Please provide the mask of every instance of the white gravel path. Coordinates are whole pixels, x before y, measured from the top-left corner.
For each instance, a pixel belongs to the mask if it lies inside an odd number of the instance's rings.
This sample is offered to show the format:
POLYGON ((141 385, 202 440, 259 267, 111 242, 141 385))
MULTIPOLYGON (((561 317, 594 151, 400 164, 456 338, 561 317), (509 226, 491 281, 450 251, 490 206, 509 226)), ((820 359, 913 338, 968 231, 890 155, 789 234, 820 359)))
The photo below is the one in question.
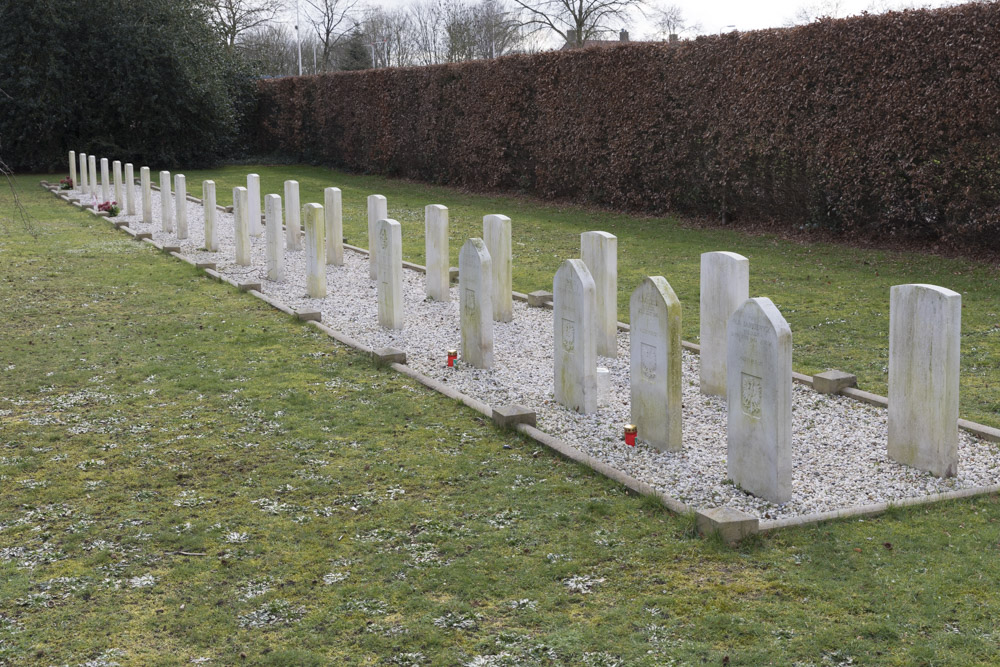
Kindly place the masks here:
MULTIPOLYGON (((329 297, 311 300, 305 294, 305 259, 303 251, 285 252, 285 282, 277 283, 265 279, 264 235, 253 239, 253 267, 234 265, 233 214, 216 211, 220 252, 203 251, 203 206, 187 202, 189 239, 182 241, 160 231, 158 191, 152 191, 153 224, 142 224, 139 216, 122 216, 133 230, 152 232, 155 241, 181 246, 182 253, 198 261, 214 261, 222 274, 239 281, 261 282, 263 292, 297 310, 321 310, 324 323, 372 347, 392 346, 407 351, 407 365, 493 406, 517 402, 537 410, 538 427, 694 508, 730 505, 765 519, 783 518, 1000 483, 1000 450, 962 431, 959 437, 960 470, 956 478, 941 479, 890 461, 886 453, 887 411, 843 397, 824 396, 796 383, 793 393, 793 498, 780 507, 744 493, 726 481, 726 417, 724 400, 699 394, 697 354, 683 352, 683 452, 662 453, 642 444, 632 449, 622 443, 622 428, 629 420, 629 335, 619 331, 617 359, 598 358, 611 374, 610 398, 596 414, 580 416, 553 401, 552 311, 514 301, 514 321, 494 325, 495 363, 493 370, 478 370, 461 364, 447 369, 444 351, 459 348, 458 288, 453 287, 450 304, 424 300, 424 273, 404 269, 405 330, 383 331, 377 323, 375 282, 368 278, 367 256, 346 249, 344 267, 328 266, 329 297)), ((404 225, 403 235, 423 235, 422 225, 404 225)), ((229 203, 232 194, 219 190, 218 203, 229 203)), ((188 191, 198 195, 201 186, 191 183, 188 191)))

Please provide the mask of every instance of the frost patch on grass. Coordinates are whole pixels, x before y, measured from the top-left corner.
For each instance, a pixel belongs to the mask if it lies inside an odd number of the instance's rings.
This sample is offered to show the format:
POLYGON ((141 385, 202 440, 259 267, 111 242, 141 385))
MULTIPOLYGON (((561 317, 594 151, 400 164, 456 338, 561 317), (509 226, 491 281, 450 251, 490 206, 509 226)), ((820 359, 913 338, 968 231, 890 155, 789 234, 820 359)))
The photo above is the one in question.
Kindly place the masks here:
POLYGON ((286 625, 299 621, 306 614, 304 606, 294 606, 286 600, 277 599, 265 603, 255 610, 238 617, 238 626, 245 629, 257 629, 271 626, 286 625))
POLYGON ((605 578, 598 578, 587 575, 577 575, 563 581, 563 583, 572 593, 585 594, 590 593, 597 586, 605 582, 605 578))
POLYGON ((478 617, 474 615, 449 612, 443 616, 433 619, 434 625, 441 628, 461 630, 475 630, 478 626, 478 617))

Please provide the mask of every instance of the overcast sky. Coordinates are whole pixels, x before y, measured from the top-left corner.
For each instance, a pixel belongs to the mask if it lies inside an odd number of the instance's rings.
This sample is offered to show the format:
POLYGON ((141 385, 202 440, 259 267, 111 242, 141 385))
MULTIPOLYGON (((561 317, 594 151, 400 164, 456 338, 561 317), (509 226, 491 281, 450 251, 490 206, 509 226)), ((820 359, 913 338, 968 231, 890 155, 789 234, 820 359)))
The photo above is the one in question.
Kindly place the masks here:
MULTIPOLYGON (((700 33, 716 33, 736 29, 742 31, 784 26, 794 15, 799 8, 805 6, 816 6, 829 7, 839 4, 838 16, 854 15, 875 8, 892 9, 917 6, 940 6, 957 2, 944 0, 838 0, 795 0, 767 0, 755 2, 744 0, 660 0, 659 6, 675 4, 681 8, 687 21, 701 25, 700 33)), ((413 0, 368 0, 364 4, 391 7, 403 7, 412 4, 413 0)), ((651 27, 647 22, 639 21, 630 28, 636 38, 641 38, 644 33, 650 31, 651 27)))

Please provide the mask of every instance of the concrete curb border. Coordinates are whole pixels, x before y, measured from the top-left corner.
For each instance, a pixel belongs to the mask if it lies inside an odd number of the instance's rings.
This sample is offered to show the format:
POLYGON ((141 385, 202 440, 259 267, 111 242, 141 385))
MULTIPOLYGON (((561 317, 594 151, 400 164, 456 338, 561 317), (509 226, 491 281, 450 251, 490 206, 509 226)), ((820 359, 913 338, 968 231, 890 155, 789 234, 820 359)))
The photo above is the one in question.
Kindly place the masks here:
MULTIPOLYGON (((866 505, 859 505, 826 512, 773 520, 758 520, 748 534, 771 532, 787 528, 819 524, 827 521, 881 514, 895 507, 919 506, 944 501, 1000 493, 1000 484, 996 484, 866 505)), ((564 441, 527 424, 516 424, 513 429, 566 458, 581 464, 601 475, 624 486, 636 494, 655 498, 669 510, 680 515, 697 515, 699 510, 681 502, 581 451, 564 441)), ((170 255, 204 272, 206 277, 226 283, 259 299, 278 310, 316 328, 337 342, 370 356, 374 349, 316 320, 301 320, 293 309, 257 289, 251 289, 224 276, 214 268, 201 268, 196 261, 172 250, 170 255)), ((388 367, 447 397, 457 401, 492 420, 493 407, 466 395, 443 383, 402 364, 390 363, 388 367)), ((1000 442, 1000 430, 960 418, 957 426, 987 441, 1000 442)), ((885 409, 888 405, 888 398, 855 388, 845 388, 838 394, 885 409)), ((160 250, 165 248, 155 241, 126 227, 114 227, 160 250)), ((812 387, 813 381, 811 376, 793 372, 793 381, 812 387)), ((403 261, 404 268, 426 273, 425 266, 403 261)), ((700 346, 683 340, 683 348, 700 354, 700 346)), ((367 249, 344 243, 343 247, 367 256, 367 249)), ((514 300, 528 302, 528 295, 513 291, 514 300)), ((629 324, 617 322, 619 331, 630 331, 629 324)), ((42 186, 62 198, 57 190, 50 190, 43 181, 42 186)), ((552 310, 553 304, 549 300, 542 306, 552 310)))

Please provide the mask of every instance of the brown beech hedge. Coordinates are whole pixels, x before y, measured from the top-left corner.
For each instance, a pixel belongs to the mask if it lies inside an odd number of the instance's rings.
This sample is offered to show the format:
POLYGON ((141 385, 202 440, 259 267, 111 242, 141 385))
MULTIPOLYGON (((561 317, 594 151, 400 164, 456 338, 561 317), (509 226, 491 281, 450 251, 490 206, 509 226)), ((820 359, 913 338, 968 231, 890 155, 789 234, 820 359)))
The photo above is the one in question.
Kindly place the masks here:
POLYGON ((1000 240, 1000 6, 996 3, 822 21, 803 27, 706 37, 675 45, 644 43, 421 68, 389 69, 262 81, 255 129, 257 150, 354 170, 401 176, 478 189, 508 189, 622 209, 720 216, 736 221, 775 220, 794 227, 817 226, 857 234, 942 239, 968 244, 1000 240))

